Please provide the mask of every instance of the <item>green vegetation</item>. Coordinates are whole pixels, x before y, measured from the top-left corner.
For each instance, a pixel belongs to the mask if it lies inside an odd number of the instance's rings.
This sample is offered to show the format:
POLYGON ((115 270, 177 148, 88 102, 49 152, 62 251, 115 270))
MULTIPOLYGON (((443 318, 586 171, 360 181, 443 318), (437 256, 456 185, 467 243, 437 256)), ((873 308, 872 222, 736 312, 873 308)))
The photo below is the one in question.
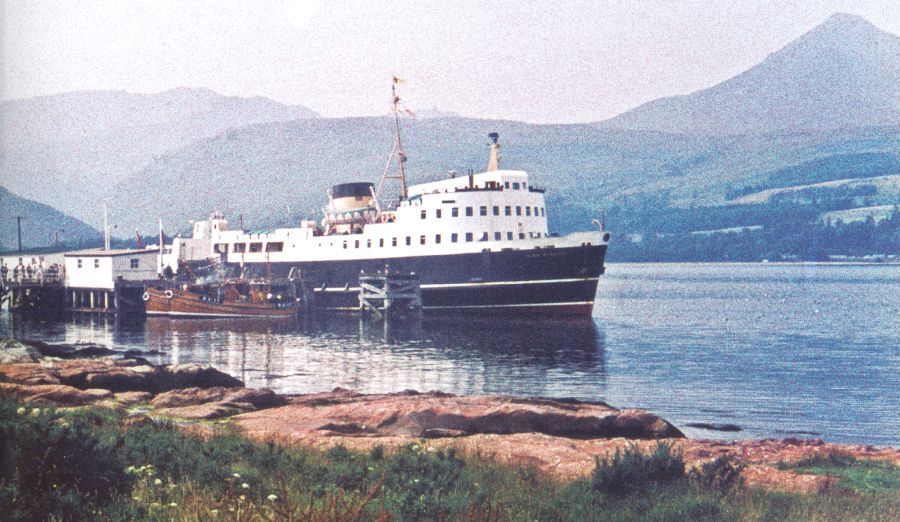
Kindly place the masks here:
MULTIPOLYGON (((365 453, 338 447, 325 451, 285 448, 275 444, 255 444, 230 433, 227 424, 213 426, 219 434, 202 439, 170 425, 147 423, 125 426, 123 414, 101 409, 69 410, 29 406, 0 397, 0 512, 5 520, 556 520, 895 520, 900 510, 896 467, 879 468, 878 474, 895 477, 872 489, 860 488, 826 496, 776 494, 742 488, 736 467, 722 459, 686 472, 681 456, 663 444, 649 456, 630 450, 599 461, 593 478, 563 484, 530 467, 507 466, 476 458, 462 459, 452 451, 430 448, 426 442, 392 451, 377 448, 365 453)), ((872 463, 850 461, 825 466, 839 467, 848 478, 871 468, 872 463)))
MULTIPOLYGON (((764 228, 722 233, 696 234, 685 232, 657 234, 642 231, 642 240, 633 242, 623 239, 610 247, 608 260, 616 262, 655 261, 760 261, 766 259, 773 261, 784 259, 818 261, 828 260, 832 256, 900 255, 900 212, 895 212, 892 217, 876 222, 871 218, 864 221, 847 223, 822 223, 817 221, 820 209, 803 214, 797 213, 806 207, 794 207, 793 219, 780 221, 786 214, 771 214, 764 218, 762 213, 753 214, 766 205, 745 205, 739 220, 718 223, 711 215, 711 228, 730 226, 750 226, 754 222, 764 228)), ((736 207, 708 207, 712 209, 736 209, 736 207)), ((704 213, 695 210, 694 217, 704 213)))
POLYGON ((629 449, 624 452, 617 450, 612 458, 604 460, 597 458, 597 463, 593 477, 593 486, 596 491, 612 495, 622 496, 634 493, 656 485, 679 482, 685 478, 685 467, 680 453, 673 453, 671 446, 664 444, 659 444, 653 453, 646 455, 635 449, 629 449))
POLYGON ((864 460, 859 460, 840 455, 831 454, 826 456, 801 461, 782 468, 801 473, 835 476, 841 479, 839 486, 860 493, 873 493, 895 491, 900 490, 900 468, 884 461, 864 460))

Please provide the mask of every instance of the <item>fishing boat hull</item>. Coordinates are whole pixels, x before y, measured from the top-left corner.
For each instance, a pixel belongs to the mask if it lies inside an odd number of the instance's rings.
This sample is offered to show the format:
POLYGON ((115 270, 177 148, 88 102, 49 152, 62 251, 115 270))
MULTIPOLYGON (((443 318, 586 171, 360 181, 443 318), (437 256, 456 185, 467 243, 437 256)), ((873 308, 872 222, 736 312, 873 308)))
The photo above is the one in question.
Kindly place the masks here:
POLYGON ((216 317, 230 318, 251 317, 259 318, 270 317, 288 317, 298 314, 299 306, 295 303, 261 303, 234 301, 219 302, 207 298, 202 294, 176 289, 162 289, 147 288, 143 295, 147 315, 159 316, 209 318, 216 317))

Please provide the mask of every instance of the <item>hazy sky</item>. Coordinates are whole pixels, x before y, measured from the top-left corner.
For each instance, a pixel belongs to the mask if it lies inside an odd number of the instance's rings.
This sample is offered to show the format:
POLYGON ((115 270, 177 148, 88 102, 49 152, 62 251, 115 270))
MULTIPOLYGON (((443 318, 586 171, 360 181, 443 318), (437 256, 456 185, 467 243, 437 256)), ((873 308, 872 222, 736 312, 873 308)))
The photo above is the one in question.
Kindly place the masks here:
POLYGON ((657 97, 688 93, 714 84, 745 70, 836 12, 858 13, 882 29, 900 34, 900 8, 895 0, 789 0, 780 2, 718 1, 420 1, 191 1, 2 1, 2 19, 2 99, 16 99, 76 90, 122 89, 134 92, 157 92, 180 86, 205 87, 227 95, 262 95, 286 103, 301 103, 327 116, 384 114, 388 110, 390 76, 397 74, 409 80, 403 94, 411 108, 435 107, 467 116, 546 122, 599 121, 657 97))

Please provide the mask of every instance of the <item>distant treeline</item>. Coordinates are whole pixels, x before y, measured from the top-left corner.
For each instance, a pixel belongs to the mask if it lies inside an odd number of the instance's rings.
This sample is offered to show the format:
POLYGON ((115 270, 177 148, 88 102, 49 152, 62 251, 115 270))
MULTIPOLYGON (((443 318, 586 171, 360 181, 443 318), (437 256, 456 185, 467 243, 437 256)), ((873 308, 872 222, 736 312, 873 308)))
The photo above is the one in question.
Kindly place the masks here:
POLYGON ((895 212, 891 217, 876 223, 871 217, 864 221, 845 223, 840 221, 830 224, 815 222, 802 223, 776 222, 768 224, 761 229, 711 234, 692 234, 688 232, 658 235, 652 234, 643 236, 641 241, 633 242, 619 236, 610 246, 607 260, 621 262, 670 261, 760 261, 765 259, 775 261, 784 259, 821 261, 837 256, 900 255, 900 212, 895 212))
POLYGON ((765 190, 790 187, 846 179, 858 179, 900 173, 900 155, 893 153, 861 153, 855 154, 835 155, 774 171, 758 183, 726 190, 725 199, 729 201, 751 194, 765 190))
POLYGON ((877 192, 874 186, 864 185, 857 187, 822 187, 810 188, 775 195, 763 203, 733 205, 705 206, 685 208, 669 207, 668 200, 662 196, 643 200, 639 206, 624 207, 620 206, 613 207, 606 213, 609 226, 619 231, 630 233, 677 233, 751 226, 762 226, 768 228, 778 228, 816 222, 823 212, 851 209, 871 205, 877 192))
MULTIPOLYGON (((872 219, 849 223, 823 221, 821 217, 825 212, 850 209, 886 203, 872 184, 853 187, 813 187, 773 195, 767 202, 683 208, 672 207, 667 193, 649 194, 631 198, 628 204, 610 207, 605 213, 605 226, 615 234, 608 254, 610 261, 746 261, 790 259, 823 260, 834 255, 860 256, 900 254, 900 210, 895 211, 892 217, 877 223, 872 219), (727 232, 711 232, 743 227, 754 227, 750 230, 727 232), (712 233, 691 234, 700 231, 712 233)), ((585 224, 600 216, 599 210, 571 207, 564 216, 551 216, 551 230, 565 232, 585 229, 585 224)))

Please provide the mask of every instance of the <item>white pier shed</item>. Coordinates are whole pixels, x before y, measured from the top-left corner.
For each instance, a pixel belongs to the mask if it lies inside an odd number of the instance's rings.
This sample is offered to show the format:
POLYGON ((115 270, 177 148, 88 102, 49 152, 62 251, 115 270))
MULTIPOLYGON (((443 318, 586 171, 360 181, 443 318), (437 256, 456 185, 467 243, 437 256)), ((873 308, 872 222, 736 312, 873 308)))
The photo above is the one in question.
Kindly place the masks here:
POLYGON ((145 249, 119 250, 86 250, 66 253, 64 259, 67 308, 71 310, 111 312, 139 304, 140 295, 143 290, 143 282, 158 279, 158 247, 145 249))

